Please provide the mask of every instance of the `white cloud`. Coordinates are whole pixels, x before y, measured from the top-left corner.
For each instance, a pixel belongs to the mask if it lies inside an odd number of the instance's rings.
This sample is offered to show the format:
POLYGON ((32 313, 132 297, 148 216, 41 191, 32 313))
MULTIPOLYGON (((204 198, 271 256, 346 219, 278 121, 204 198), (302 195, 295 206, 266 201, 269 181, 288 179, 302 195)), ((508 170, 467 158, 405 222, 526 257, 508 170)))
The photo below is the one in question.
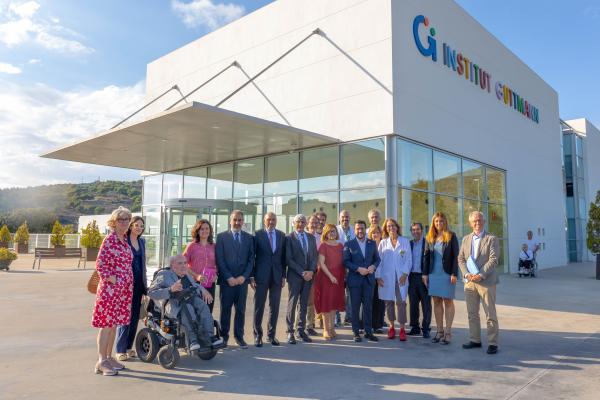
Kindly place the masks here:
POLYGON ((98 178, 105 179, 139 179, 139 172, 135 171, 40 158, 39 155, 74 141, 82 139, 107 129, 143 105, 144 95, 144 82, 125 87, 109 86, 97 90, 81 89, 64 92, 43 84, 24 86, 0 80, 0 141, 2 145, 2 168, 0 168, 0 188, 66 182, 92 181, 98 178))
POLYGON ((88 54, 95 51, 74 38, 80 39, 81 35, 68 28, 61 25, 59 19, 54 17, 45 19, 39 15, 38 11, 40 8, 40 4, 34 1, 29 1, 24 3, 11 2, 5 7, 0 7, 0 43, 4 43, 9 48, 29 42, 35 43, 49 50, 65 53, 74 54, 88 54))
POLYGON ((8 63, 6 63, 0 62, 0 73, 13 74, 19 74, 23 71, 20 68, 8 63))
POLYGON ((39 59, 33 58, 28 61, 28 64, 37 64, 41 62, 41 60, 39 59))
POLYGON ((190 2, 185 2, 178 0, 171 0, 171 6, 176 15, 180 18, 187 27, 193 28, 203 26, 213 30, 239 18, 245 13, 245 8, 241 5, 233 3, 227 3, 223 4, 217 3, 211 0, 193 0, 190 2))

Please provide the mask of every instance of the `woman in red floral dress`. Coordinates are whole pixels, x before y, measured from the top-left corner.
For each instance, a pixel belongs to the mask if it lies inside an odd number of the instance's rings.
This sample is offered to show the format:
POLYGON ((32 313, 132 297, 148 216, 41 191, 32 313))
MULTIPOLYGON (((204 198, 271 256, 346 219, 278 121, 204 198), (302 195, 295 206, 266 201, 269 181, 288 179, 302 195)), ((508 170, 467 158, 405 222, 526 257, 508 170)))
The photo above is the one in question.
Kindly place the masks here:
POLYGON ((107 376, 116 374, 125 367, 112 357, 112 351, 115 339, 117 325, 128 325, 130 321, 131 305, 133 291, 132 254, 126 239, 126 235, 131 217, 131 212, 125 208, 120 207, 113 211, 110 218, 106 224, 113 230, 104 240, 100 248, 96 263, 96 269, 100 278, 93 313, 92 326, 100 329, 97 340, 99 359, 95 367, 95 372, 107 376))

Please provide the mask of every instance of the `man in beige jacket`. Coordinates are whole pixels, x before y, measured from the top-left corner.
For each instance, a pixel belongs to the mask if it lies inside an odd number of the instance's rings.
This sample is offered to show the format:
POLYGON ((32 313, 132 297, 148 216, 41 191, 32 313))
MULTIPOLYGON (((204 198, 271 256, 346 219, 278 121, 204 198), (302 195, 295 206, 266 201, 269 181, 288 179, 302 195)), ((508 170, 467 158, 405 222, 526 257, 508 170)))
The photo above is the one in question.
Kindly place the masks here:
POLYGON ((468 343, 462 345, 464 349, 481 348, 481 330, 479 312, 479 306, 481 301, 487 320, 488 354, 495 354, 498 350, 498 343, 499 327, 495 308, 496 296, 496 286, 499 281, 496 269, 498 264, 499 244, 497 237, 484 231, 485 220, 483 214, 477 210, 469 214, 469 222, 474 231, 463 238, 458 257, 458 264, 466 281, 464 286, 466 307, 468 314, 470 339, 468 343), (467 263, 471 256, 479 273, 471 273, 468 268, 467 263))

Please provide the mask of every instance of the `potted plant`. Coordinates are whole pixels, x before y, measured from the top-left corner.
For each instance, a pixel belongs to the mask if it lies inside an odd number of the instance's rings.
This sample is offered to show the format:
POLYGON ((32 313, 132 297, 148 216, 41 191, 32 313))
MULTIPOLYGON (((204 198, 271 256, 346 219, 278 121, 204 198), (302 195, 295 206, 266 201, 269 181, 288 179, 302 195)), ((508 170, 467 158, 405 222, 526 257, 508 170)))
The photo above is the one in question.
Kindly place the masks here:
POLYGON ((15 242, 15 248, 18 254, 28 253, 29 234, 27 222, 26 221, 21 225, 20 225, 15 234, 14 240, 15 242))
POLYGON ((97 257, 100 245, 101 245, 103 239, 102 235, 101 235, 95 219, 92 222, 88 223, 86 227, 81 229, 81 240, 80 242, 82 247, 86 248, 86 261, 95 261, 97 257))
POLYGON ((17 254, 10 250, 6 248, 0 248, 0 270, 9 270, 9 265, 17 258, 17 254))
POLYGON ((65 233, 65 229, 57 219, 54 224, 52 229, 52 233, 50 239, 51 244, 55 247, 55 253, 56 257, 64 257, 65 253, 65 239, 66 241, 65 233))
POLYGON ((598 191, 595 201, 590 204, 589 215, 589 219, 587 225, 587 247, 596 257, 596 279, 600 281, 600 191, 598 191))
POLYGON ((4 224, 0 230, 0 248, 8 248, 10 241, 12 240, 10 232, 6 224, 4 224))

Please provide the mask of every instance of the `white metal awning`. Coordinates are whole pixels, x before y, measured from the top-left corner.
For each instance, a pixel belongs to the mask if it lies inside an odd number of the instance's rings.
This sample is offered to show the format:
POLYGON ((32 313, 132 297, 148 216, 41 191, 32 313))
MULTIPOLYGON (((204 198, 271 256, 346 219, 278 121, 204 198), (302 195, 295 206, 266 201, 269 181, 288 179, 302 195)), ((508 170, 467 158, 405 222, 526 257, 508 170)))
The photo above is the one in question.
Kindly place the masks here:
POLYGON ((147 171, 164 172, 204 165, 322 145, 337 143, 338 139, 310 132, 243 114, 200 103, 192 102, 169 111, 164 112, 128 126, 109 130, 91 138, 66 146, 42 155, 41 157, 147 171))

